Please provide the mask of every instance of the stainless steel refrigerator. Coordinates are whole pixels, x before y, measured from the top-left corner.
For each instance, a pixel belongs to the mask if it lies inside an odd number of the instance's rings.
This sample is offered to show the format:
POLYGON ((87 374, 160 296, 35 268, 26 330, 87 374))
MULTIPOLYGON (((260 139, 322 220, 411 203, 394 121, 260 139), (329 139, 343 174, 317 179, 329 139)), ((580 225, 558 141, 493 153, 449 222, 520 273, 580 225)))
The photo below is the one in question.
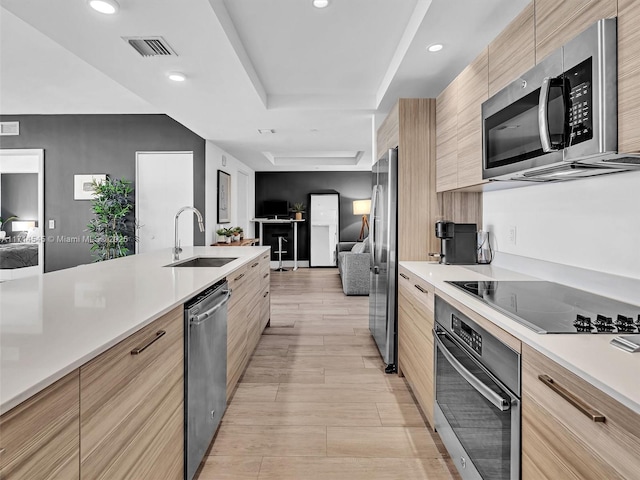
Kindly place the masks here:
POLYGON ((370 233, 369 237, 371 254, 369 312, 369 327, 385 363, 387 373, 397 372, 397 308, 396 304, 397 286, 397 206, 398 176, 397 172, 398 148, 390 149, 372 168, 372 194, 370 220, 370 233))

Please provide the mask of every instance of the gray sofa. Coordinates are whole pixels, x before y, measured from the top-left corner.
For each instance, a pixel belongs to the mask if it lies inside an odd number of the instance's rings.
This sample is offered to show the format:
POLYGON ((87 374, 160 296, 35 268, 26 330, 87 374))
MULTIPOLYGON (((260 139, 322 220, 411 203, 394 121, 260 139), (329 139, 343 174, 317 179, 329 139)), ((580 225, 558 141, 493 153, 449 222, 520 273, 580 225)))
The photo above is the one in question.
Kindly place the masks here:
POLYGON ((357 242, 338 242, 337 247, 337 262, 343 288, 345 295, 369 295, 370 269, 370 254, 368 248, 368 240, 365 239, 363 253, 355 253, 351 251, 357 242))

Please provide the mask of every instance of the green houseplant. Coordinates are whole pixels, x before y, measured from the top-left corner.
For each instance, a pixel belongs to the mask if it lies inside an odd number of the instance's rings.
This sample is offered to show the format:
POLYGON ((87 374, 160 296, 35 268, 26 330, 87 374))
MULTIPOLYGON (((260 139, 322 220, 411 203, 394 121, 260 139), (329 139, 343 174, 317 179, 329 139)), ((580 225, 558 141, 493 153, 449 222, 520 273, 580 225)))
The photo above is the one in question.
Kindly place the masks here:
POLYGON ((91 203, 92 209, 95 216, 87 226, 90 233, 90 249, 94 257, 94 261, 103 261, 128 255, 136 239, 134 234, 133 223, 131 216, 133 212, 132 189, 131 182, 124 179, 107 179, 101 182, 93 182, 95 196, 91 203))

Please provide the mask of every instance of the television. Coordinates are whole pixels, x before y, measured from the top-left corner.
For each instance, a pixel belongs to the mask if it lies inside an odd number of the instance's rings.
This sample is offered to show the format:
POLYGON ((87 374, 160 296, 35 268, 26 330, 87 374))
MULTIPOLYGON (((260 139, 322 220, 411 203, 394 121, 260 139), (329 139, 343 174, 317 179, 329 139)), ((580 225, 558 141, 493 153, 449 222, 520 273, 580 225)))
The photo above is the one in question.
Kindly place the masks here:
POLYGON ((267 218, 284 217, 290 217, 289 206, 289 202, 285 200, 265 200, 262 205, 262 216, 267 218))

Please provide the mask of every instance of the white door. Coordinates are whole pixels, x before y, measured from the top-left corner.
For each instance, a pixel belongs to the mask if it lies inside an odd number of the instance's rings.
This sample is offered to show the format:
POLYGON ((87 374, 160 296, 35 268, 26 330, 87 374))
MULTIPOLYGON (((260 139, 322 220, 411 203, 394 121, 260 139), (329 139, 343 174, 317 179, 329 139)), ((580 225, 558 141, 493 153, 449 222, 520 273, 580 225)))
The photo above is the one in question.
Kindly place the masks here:
POLYGON ((237 210, 237 225, 243 228, 246 237, 248 236, 249 218, 249 178, 247 174, 241 171, 238 171, 237 182, 237 201, 238 205, 237 210))
MULTIPOLYGON (((136 152, 136 219, 139 227, 137 235, 139 239, 136 245, 136 253, 141 253, 174 247, 174 218, 179 209, 184 206, 193 206, 193 182, 193 152, 136 152)), ((193 246, 193 212, 185 212, 179 219, 178 235, 182 246, 193 246)))

